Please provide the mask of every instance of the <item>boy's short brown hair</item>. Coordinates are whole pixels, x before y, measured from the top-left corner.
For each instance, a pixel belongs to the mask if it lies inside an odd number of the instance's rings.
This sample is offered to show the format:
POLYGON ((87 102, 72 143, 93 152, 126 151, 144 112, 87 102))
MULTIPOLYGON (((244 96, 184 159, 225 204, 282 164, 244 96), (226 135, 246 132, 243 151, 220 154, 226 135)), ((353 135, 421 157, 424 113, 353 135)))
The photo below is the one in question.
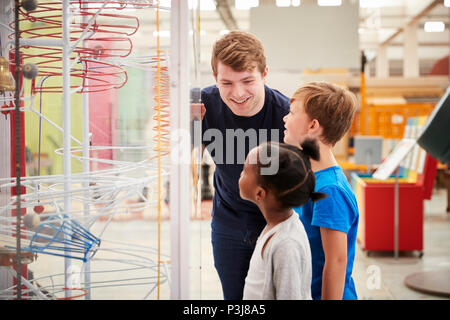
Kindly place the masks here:
POLYGON ((214 76, 217 76, 217 67, 219 61, 238 72, 245 71, 252 71, 255 67, 263 74, 266 67, 266 59, 263 46, 260 40, 252 34, 241 31, 231 31, 216 41, 213 46, 212 53, 211 64, 214 76))
POLYGON ((345 134, 350 129, 357 106, 357 100, 355 95, 351 92, 339 86, 325 82, 309 82, 302 86, 296 91, 291 99, 291 103, 295 100, 302 100, 305 112, 311 119, 317 119, 320 125, 323 129, 322 138, 323 142, 334 146, 345 134))

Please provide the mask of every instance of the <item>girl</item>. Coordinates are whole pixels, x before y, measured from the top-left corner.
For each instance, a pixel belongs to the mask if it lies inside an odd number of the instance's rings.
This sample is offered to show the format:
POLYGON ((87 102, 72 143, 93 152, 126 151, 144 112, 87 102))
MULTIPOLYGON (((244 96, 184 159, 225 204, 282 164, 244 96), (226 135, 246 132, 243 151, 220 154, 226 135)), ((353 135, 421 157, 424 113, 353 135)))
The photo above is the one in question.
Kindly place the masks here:
POLYGON ((309 158, 318 160, 319 152, 316 142, 307 139, 302 145, 302 151, 298 147, 271 142, 265 143, 251 150, 246 159, 239 183, 241 197, 256 204, 262 212, 267 224, 259 236, 251 260, 245 283, 243 298, 251 300, 266 299, 311 299, 311 280, 312 276, 311 255, 309 243, 305 230, 297 214, 291 209, 305 204, 310 198, 314 201, 324 198, 326 194, 314 192, 315 182, 314 174, 311 170, 309 158), (271 175, 264 174, 264 168, 273 167, 274 161, 278 161, 278 171, 271 175))

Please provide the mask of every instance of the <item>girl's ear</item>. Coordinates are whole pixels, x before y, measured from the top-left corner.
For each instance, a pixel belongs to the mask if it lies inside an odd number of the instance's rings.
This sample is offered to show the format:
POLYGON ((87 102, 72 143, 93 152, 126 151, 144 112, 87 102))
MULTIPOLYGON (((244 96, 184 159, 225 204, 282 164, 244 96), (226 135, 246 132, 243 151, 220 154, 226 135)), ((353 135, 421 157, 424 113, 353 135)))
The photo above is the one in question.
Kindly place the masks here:
POLYGON ((257 201, 259 201, 264 200, 267 194, 265 189, 259 186, 256 189, 256 195, 255 197, 257 201))

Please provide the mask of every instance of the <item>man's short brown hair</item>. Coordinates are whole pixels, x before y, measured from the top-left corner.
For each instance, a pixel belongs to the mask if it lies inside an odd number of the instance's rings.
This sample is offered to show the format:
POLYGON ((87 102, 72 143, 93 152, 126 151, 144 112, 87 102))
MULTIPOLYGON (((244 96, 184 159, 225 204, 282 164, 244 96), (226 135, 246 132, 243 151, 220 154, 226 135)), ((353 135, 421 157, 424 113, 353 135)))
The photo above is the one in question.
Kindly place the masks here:
POLYGON ((317 119, 323 130, 321 137, 324 143, 334 146, 345 134, 350 129, 357 106, 357 98, 352 92, 337 85, 325 82, 309 82, 302 86, 296 91, 291 99, 291 103, 295 100, 300 100, 303 102, 304 110, 311 120, 317 119))
POLYGON ((217 76, 217 67, 219 61, 238 72, 245 71, 252 71, 255 67, 263 74, 266 67, 266 59, 263 46, 260 40, 252 34, 241 31, 232 31, 217 40, 213 46, 212 53, 211 64, 214 76, 217 76))

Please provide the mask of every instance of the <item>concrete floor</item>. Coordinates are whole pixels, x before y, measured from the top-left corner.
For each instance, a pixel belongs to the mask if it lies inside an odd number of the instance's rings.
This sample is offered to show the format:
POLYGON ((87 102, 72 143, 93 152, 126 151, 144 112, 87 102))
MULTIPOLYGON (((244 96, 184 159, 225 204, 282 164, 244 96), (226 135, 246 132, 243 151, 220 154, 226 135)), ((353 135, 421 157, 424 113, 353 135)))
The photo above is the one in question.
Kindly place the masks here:
MULTIPOLYGON (((424 236, 424 254, 421 259, 414 255, 401 255, 397 261, 389 254, 366 255, 358 243, 353 274, 359 299, 417 299, 422 300, 443 298, 414 291, 404 286, 404 279, 408 275, 416 272, 450 268, 450 215, 444 211, 447 204, 446 189, 435 190, 431 201, 425 201, 424 236)), ((99 251, 91 265, 93 288, 91 292, 91 299, 158 299, 158 293, 156 287, 157 272, 155 268, 132 269, 136 257, 115 253, 106 249, 114 247, 107 243, 106 239, 131 243, 135 246, 130 253, 141 245, 157 248, 157 222, 153 219, 112 222, 102 235, 104 250, 99 251), (126 279, 122 283, 119 279, 126 279)), ((209 219, 192 220, 190 224, 190 299, 223 299, 220 283, 213 264, 209 219)), ((64 268, 63 259, 40 254, 36 261, 29 266, 36 277, 51 274, 61 274, 64 268)), ((170 254, 170 225, 168 219, 161 222, 161 253, 170 254)), ((162 275, 159 295, 159 299, 170 299, 170 285, 162 275)), ((157 254, 141 252, 135 256, 148 257, 157 262, 157 254)), ((104 222, 99 222, 91 230, 94 235, 103 229, 104 222)), ((79 270, 83 265, 75 261, 75 269, 79 270)))
POLYGON ((440 299, 446 299, 439 297, 426 294, 412 290, 405 286, 404 281, 405 277, 413 273, 427 271, 450 268, 450 214, 445 213, 447 199, 445 190, 434 190, 432 200, 429 201, 425 200, 424 207, 425 214, 424 221, 424 255, 420 259, 417 254, 401 254, 398 260, 394 259, 391 253, 383 253, 367 255, 361 248, 360 244, 358 243, 355 261, 354 277, 358 294, 360 299, 393 299, 397 300, 412 299, 417 300, 440 299), (379 273, 381 280, 379 288, 375 288, 369 278, 374 275, 374 270, 379 273))
MULTIPOLYGON (((404 285, 405 277, 416 272, 436 270, 446 268, 450 271, 450 214, 445 212, 447 198, 445 189, 434 190, 432 200, 424 202, 425 217, 424 222, 424 255, 420 259, 416 253, 406 254, 401 254, 398 260, 394 259, 391 253, 370 254, 368 257, 358 242, 356 253, 353 275, 359 299, 367 300, 374 299, 393 300, 415 299, 413 300, 446 299, 441 297, 426 294, 412 290, 404 285)), ((202 259, 203 263, 202 268, 203 273, 201 290, 193 290, 192 298, 211 299, 223 299, 218 278, 213 265, 210 241, 210 231, 209 224, 203 221, 192 227, 208 231, 202 233, 202 240, 204 238, 202 259)))

